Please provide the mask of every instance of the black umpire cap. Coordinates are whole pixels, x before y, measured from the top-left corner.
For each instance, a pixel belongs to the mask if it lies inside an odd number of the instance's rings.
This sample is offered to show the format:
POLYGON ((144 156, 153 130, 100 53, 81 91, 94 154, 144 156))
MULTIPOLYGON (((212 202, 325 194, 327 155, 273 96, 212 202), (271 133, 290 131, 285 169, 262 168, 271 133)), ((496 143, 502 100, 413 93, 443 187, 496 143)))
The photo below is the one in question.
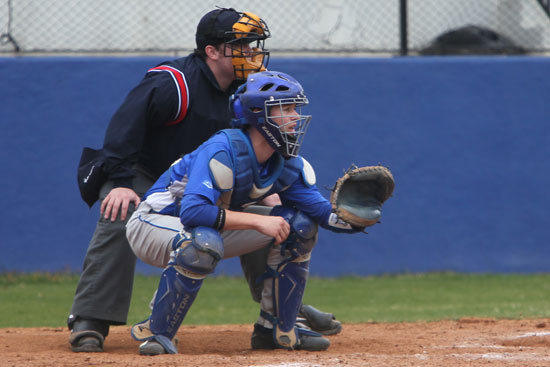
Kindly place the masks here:
POLYGON ((211 45, 215 46, 224 42, 226 39, 225 33, 233 31, 233 25, 240 19, 241 14, 232 8, 220 8, 209 12, 202 17, 197 27, 196 36, 196 45, 199 50, 203 50, 207 45, 211 45))

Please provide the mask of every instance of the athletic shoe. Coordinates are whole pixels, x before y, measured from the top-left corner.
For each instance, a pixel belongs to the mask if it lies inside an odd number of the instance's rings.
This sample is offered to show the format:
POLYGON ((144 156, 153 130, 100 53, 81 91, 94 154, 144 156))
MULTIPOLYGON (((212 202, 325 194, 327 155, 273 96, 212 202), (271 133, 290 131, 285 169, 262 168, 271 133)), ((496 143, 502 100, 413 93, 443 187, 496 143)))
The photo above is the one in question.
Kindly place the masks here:
POLYGON ((146 355, 151 356, 163 354, 168 354, 168 353, 162 345, 152 338, 151 340, 146 341, 139 346, 139 354, 142 355, 146 355))
MULTIPOLYGON (((300 329, 298 328, 299 343, 294 349, 298 350, 317 351, 322 351, 327 349, 330 345, 330 341, 326 338, 322 337, 320 334, 306 330, 300 329)), ((281 347, 276 345, 273 339, 273 330, 262 326, 258 324, 255 324, 253 333, 251 339, 251 345, 252 349, 284 349, 281 347)))
POLYGON ((298 317, 296 322, 298 326, 304 327, 310 329, 323 335, 334 335, 340 333, 342 329, 341 321, 336 320, 333 314, 323 312, 310 305, 301 305, 299 312, 298 317))
MULTIPOLYGON (((131 334, 134 339, 138 341, 145 341, 150 339, 155 336, 150 329, 150 320, 149 318, 141 322, 134 324, 131 329, 131 334)), ((171 341, 174 346, 177 347, 179 340, 175 335, 171 341)))

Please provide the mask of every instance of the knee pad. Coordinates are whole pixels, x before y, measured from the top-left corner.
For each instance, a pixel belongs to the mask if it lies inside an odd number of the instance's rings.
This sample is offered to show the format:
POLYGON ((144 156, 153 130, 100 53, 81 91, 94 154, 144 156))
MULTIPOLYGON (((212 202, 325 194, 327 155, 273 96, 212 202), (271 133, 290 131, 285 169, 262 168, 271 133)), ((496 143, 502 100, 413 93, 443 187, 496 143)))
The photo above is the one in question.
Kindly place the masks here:
POLYGON ((207 275, 214 272, 218 262, 222 259, 224 254, 223 241, 219 233, 214 229, 207 227, 196 227, 191 232, 191 238, 181 233, 174 238, 172 245, 174 252, 171 260, 169 264, 174 265, 189 272, 200 275, 207 275))
POLYGON ((280 251, 289 250, 293 258, 301 257, 310 253, 315 245, 317 240, 318 224, 313 221, 310 217, 300 211, 284 206, 276 206, 270 213, 271 216, 281 216, 290 224, 290 233, 287 239, 281 244, 282 250, 280 251))

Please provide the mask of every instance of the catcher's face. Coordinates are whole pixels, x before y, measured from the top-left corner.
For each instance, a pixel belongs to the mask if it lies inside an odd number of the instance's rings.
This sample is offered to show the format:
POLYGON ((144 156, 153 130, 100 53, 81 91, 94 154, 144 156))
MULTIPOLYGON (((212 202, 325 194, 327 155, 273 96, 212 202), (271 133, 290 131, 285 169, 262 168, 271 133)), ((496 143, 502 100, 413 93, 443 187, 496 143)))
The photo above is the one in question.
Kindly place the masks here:
POLYGON ((296 104, 292 103, 293 104, 288 104, 276 106, 272 106, 269 111, 269 119, 274 122, 278 125, 280 130, 284 133, 293 133, 298 121, 300 116, 296 110, 296 104))
POLYGON ((311 118, 309 115, 302 115, 299 109, 301 105, 307 104, 306 98, 288 98, 290 99, 271 100, 266 102, 267 125, 273 136, 282 144, 278 150, 285 158, 297 156, 311 118))

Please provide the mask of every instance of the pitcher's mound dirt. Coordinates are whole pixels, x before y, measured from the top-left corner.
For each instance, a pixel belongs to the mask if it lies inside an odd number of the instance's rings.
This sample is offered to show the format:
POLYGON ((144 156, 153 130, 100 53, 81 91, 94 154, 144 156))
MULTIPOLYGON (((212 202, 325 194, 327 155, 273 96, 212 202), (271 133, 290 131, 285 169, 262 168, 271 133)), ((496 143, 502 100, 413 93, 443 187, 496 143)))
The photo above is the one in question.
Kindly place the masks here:
POLYGON ((159 366, 182 367, 275 367, 374 366, 378 367, 415 366, 510 366, 535 367, 550 366, 550 319, 519 320, 463 319, 456 321, 406 323, 381 323, 345 324, 342 334, 330 337, 331 346, 326 352, 287 351, 283 350, 267 351, 254 351, 250 349, 251 325, 183 326, 178 336, 180 340, 178 355, 165 355, 152 357, 140 356, 137 352, 138 343, 132 339, 127 326, 113 327, 107 339, 104 353, 72 353, 68 345, 68 331, 64 328, 14 328, 0 329, 0 367, 39 366, 43 367, 88 366, 123 366, 140 367, 159 366))

